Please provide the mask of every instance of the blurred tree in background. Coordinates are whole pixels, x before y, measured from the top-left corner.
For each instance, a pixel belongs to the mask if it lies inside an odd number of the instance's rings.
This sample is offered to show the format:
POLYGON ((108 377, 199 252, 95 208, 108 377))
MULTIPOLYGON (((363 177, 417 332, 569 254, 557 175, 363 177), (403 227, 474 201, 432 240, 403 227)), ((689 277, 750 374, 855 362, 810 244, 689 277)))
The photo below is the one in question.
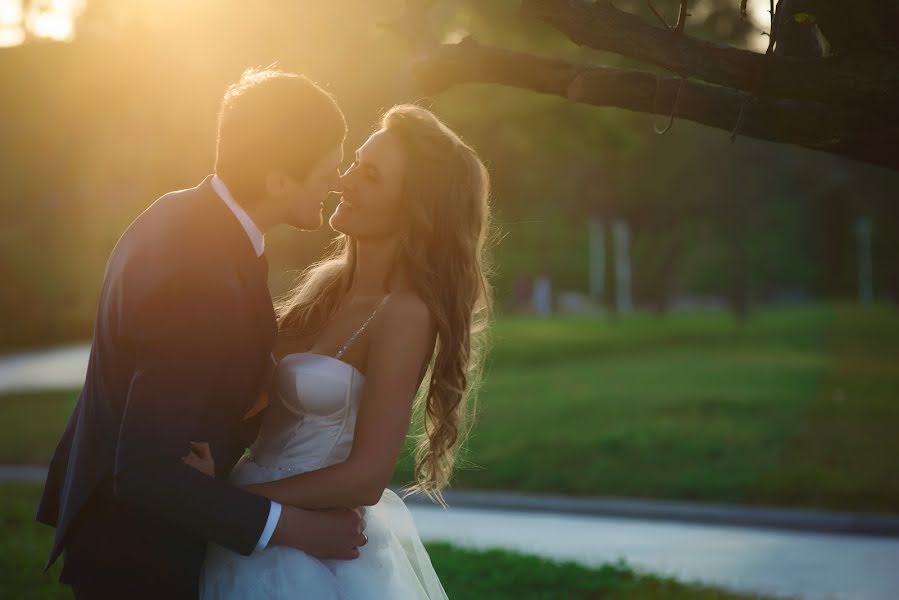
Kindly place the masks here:
MULTIPOLYGON (((868 215, 874 224, 874 290, 880 298, 899 299, 899 175, 888 170, 798 148, 743 138, 731 145, 728 132, 679 121, 667 136, 655 136, 648 115, 616 109, 597 109, 552 96, 493 85, 458 86, 427 99, 415 84, 414 61, 435 40, 452 44, 470 35, 484 44, 586 64, 601 62, 627 68, 634 61, 578 46, 539 20, 519 17, 516 0, 437 0, 410 31, 406 3, 396 0, 346 1, 267 0, 250 3, 233 0, 87 0, 75 23, 73 40, 55 43, 33 35, 0 51, 0 132, 0 204, 1 346, 17 347, 88 338, 106 257, 125 226, 163 192, 197 184, 212 168, 217 105, 224 90, 247 67, 278 63, 282 68, 305 73, 331 90, 345 109, 351 128, 348 150, 366 138, 381 111, 397 102, 421 101, 441 115, 482 153, 494 177, 497 221, 503 237, 496 250, 500 304, 509 305, 518 276, 550 272, 556 289, 587 293, 587 217, 628 222, 632 232, 635 304, 665 312, 682 296, 713 296, 725 299, 737 314, 746 314, 754 303, 790 298, 849 298, 856 294, 855 220, 868 215)), ((741 15, 738 1, 698 0, 691 3, 690 36, 755 49, 762 27, 741 15)), ((273 290, 283 292, 292 280, 288 270, 302 268, 317 256, 333 234, 328 228, 310 235, 276 229, 267 242, 273 290)), ((648 17, 644 2, 620 2, 620 7, 648 17)), ((659 9, 673 15, 680 3, 657 1, 659 9)))

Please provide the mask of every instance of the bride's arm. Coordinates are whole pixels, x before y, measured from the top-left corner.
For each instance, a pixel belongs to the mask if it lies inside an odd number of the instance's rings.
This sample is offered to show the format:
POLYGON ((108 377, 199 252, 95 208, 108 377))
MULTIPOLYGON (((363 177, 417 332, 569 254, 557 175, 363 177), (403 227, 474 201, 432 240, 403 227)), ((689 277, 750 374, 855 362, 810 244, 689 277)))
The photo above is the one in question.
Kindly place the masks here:
POLYGON ((410 422, 412 405, 423 367, 433 348, 436 329, 432 316, 424 303, 419 298, 396 294, 383 307, 371 330, 372 338, 366 365, 367 374, 356 423, 352 451, 346 461, 319 470, 294 475, 280 480, 245 486, 246 490, 281 503, 308 509, 369 506, 377 503, 390 480, 400 455, 410 422))

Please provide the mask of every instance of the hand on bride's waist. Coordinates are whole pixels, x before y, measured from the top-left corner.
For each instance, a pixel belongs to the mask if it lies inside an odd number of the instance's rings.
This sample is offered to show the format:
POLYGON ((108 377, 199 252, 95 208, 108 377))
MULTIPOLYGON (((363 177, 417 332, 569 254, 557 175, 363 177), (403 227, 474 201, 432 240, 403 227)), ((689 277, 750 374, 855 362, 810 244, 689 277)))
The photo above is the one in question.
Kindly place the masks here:
POLYGON ((211 477, 215 477, 215 464, 209 444, 206 442, 200 442, 190 441, 191 451, 181 459, 187 465, 211 477))

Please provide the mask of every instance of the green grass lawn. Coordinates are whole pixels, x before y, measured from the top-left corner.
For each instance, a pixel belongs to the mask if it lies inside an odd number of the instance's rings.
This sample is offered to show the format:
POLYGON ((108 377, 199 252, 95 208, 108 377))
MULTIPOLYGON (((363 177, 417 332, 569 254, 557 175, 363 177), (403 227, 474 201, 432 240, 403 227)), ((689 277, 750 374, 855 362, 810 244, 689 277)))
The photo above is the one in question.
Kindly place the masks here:
POLYGON ((0 464, 14 464, 47 465, 57 442, 77 401, 77 391, 18 394, 5 396, 0 396, 0 464))
MULTIPOLYGON (((605 565, 596 569, 589 569, 570 563, 556 563, 533 557, 502 551, 469 551, 442 544, 433 544, 428 547, 434 566, 446 589, 448 596, 454 600, 555 599, 685 600, 690 599, 715 600, 735 600, 748 597, 697 585, 684 584, 671 579, 636 573, 623 564, 605 565)), ((68 589, 56 582, 60 566, 56 564, 47 575, 41 572, 52 540, 52 529, 36 523, 33 518, 40 488, 32 484, 0 485, 0 494, 4 499, 4 507, 0 514, 0 597, 21 600, 69 600, 72 596, 68 589)))
MULTIPOLYGON (((899 313, 890 308, 825 307, 764 311, 742 325, 724 313, 677 314, 662 319, 642 314, 618 320, 575 318, 549 320, 511 319, 498 323, 489 372, 481 393, 480 416, 467 450, 468 467, 457 474, 455 487, 512 490, 585 495, 602 494, 899 512, 899 313)), ((399 473, 398 482, 411 477, 408 460, 399 473)))
MULTIPOLYGON (((676 314, 663 318, 638 314, 615 321, 603 318, 503 319, 495 328, 495 346, 481 395, 479 419, 454 484, 458 488, 498 489, 582 495, 601 494, 818 507, 899 513, 899 328, 899 312, 885 307, 824 306, 762 311, 742 325, 723 313, 676 314)), ((0 398, 0 462, 46 464, 72 405, 72 394, 42 394, 0 398)), ((395 478, 398 483, 409 481, 411 463, 404 459, 395 478)))

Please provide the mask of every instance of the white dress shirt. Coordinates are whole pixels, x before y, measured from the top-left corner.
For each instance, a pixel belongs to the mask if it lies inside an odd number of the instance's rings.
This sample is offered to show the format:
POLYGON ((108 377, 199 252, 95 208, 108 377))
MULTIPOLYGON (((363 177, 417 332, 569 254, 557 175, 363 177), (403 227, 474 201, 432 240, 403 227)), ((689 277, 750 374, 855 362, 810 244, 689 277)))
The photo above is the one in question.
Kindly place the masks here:
MULTIPOLYGON (((246 232, 256 252, 257 257, 262 256, 264 249, 264 235, 248 214, 234 199, 224 182, 216 174, 210 182, 215 191, 232 212, 246 232)), ((281 515, 282 507, 280 503, 272 501, 266 524, 258 541, 254 551, 258 552, 266 548, 273 534, 281 515)))
POLYGON ((215 174, 210 182, 213 188, 239 221, 246 232, 256 252, 257 257, 261 257, 264 251, 264 235, 248 214, 235 200, 223 180, 215 174))

